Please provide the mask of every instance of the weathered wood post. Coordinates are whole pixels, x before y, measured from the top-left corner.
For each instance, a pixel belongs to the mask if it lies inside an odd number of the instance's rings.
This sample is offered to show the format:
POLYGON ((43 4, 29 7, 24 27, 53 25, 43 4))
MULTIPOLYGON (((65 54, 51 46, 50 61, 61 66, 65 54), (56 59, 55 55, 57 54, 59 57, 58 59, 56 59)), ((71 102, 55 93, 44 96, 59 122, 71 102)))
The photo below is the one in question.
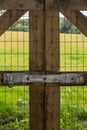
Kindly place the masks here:
MULTIPOLYGON (((58 72, 60 68, 60 54, 59 56, 60 52, 59 39, 59 15, 58 11, 50 10, 52 11, 46 11, 45 22, 45 64, 46 74, 50 73, 50 74, 58 72)), ((45 107, 46 119, 45 123, 46 121, 46 130, 59 130, 60 128, 60 86, 58 86, 54 84, 46 84, 45 93, 45 98, 46 102, 45 107)))
MULTIPOLYGON (((30 21, 29 20, 30 24, 30 72, 33 74, 44 74, 44 44, 45 43, 44 38, 44 14, 43 10, 33 10, 31 11, 30 12, 30 17, 29 15, 30 21)), ((44 116, 45 108, 45 93, 44 84, 42 83, 35 83, 31 85, 30 86, 30 130, 45 130, 44 125, 45 127, 45 120, 44 116)))
MULTIPOLYGON (((30 11, 30 72, 34 74, 52 74, 59 71, 60 64, 59 55, 59 49, 60 51, 59 44, 59 22, 58 11, 52 11, 38 10, 40 11, 35 10, 34 11, 30 11)), ((35 83, 30 86, 30 129, 33 130, 59 130, 60 128, 60 87, 52 84, 35 84, 35 83)))

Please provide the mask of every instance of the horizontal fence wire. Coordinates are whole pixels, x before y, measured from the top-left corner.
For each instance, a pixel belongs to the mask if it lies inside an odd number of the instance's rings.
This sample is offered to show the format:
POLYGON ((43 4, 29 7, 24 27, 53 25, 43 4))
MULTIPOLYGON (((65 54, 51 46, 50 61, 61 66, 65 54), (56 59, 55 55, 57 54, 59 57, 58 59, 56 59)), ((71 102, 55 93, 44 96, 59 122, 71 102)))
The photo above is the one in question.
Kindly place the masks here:
MULTIPOLYGON (((29 21, 28 12, 20 18, 11 25, 6 32, 3 33, 0 37, 0 70, 17 70, 15 71, 24 70, 29 70, 29 43, 33 42, 29 39, 29 31, 30 29, 34 29, 27 26, 29 25, 29 21)), ((9 88, 3 85, 0 89, 0 130, 13 130, 11 129, 20 130, 18 129, 28 130, 29 128, 29 88, 25 86, 16 86, 12 88, 9 88)), ((60 71, 86 71, 87 69, 86 61, 87 57, 87 51, 86 47, 87 39, 76 27, 72 25, 70 21, 66 19, 67 18, 61 15, 60 16, 60 71)), ((61 85, 60 90, 60 130, 86 130, 87 128, 87 105, 86 100, 87 102, 87 87, 85 86, 80 86, 66 87, 68 86, 62 87, 61 85)), ((0 20, 2 17, 6 12, 6 9, 4 12, 4 10, 0 12, 0 20)), ((57 30, 59 28, 54 28, 52 27, 51 31, 57 30)), ((38 47, 37 34, 36 36, 36 44, 38 47)), ((16 12, 14 17, 18 16, 17 15, 17 12, 16 12)), ((10 12, 10 16, 12 20, 12 15, 10 12)), ((45 39, 39 38, 43 41, 45 39)), ((53 106, 53 112, 55 108, 53 106)), ((10 17, 8 16, 6 15, 6 17, 10 17)), ((3 28, 0 29, 2 31, 3 28)), ((55 49, 53 48, 51 47, 51 49, 55 49)), ((58 19, 58 17, 55 18, 58 19)), ((9 20, 9 18, 6 19, 9 20)), ((52 37, 54 37, 53 34, 52 37)))
MULTIPOLYGON (((72 24, 68 19, 61 14, 60 15, 60 71, 84 71, 82 72, 87 71, 87 38, 74 26, 72 24)), ((61 85, 61 91, 60 89, 61 94, 60 103, 60 130, 86 130, 87 128, 87 92, 87 86, 80 86, 66 87, 68 86, 62 87, 61 85)), ((87 13, 84 14, 84 11, 83 14, 84 15, 87 15, 87 13)))
MULTIPOLYGON (((0 24, 4 19, 5 22, 1 24, 0 27, 0 32, 1 36, 0 37, 0 70, 3 71, 7 70, 14 71, 29 70, 29 16, 28 12, 22 15, 16 20, 16 19, 18 16, 18 10, 14 11, 12 15, 11 11, 10 14, 11 15, 5 15, 5 13, 7 13, 9 14, 6 10, 2 10, 0 13, 0 24), (12 19, 15 19, 11 26, 9 26, 12 19), (3 31, 4 29, 3 24, 4 24, 5 27, 7 27, 5 31, 3 31), (5 21, 6 18, 7 21, 5 21), (1 32, 2 32, 3 32, 2 35, 1 32), (5 16, 4 18, 2 17, 5 16), (10 18, 10 22, 9 20, 10 18), (3 28, 1 28, 2 26, 3 28)), ((23 86, 16 86, 12 88, 9 88, 5 86, 1 86, 3 87, 0 87, 0 130, 28 130, 29 128, 29 87, 23 86)))

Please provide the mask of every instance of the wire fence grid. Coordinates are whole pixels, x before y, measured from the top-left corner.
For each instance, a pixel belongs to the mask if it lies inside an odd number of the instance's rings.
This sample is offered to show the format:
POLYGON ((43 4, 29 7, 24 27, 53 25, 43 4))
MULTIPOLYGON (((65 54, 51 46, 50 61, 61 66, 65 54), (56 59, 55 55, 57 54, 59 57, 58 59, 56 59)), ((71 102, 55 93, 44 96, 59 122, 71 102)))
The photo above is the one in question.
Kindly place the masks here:
MULTIPOLYGON (((3 71, 10 71, 8 70, 14 71, 25 70, 29 70, 29 33, 29 25, 28 27, 29 22, 28 11, 27 13, 27 18, 26 15, 24 15, 18 20, 4 33, 0 36, 0 70, 3 71)), ((28 130, 29 128, 29 87, 27 86, 17 86, 10 88, 6 87, 8 86, 3 86, 1 87, 0 88, 0 130, 28 130)), ((0 16, 2 16, 6 11, 7 10, 3 11, 0 12, 0 16)), ((9 19, 9 16, 8 18, 5 19, 9 19)), ((13 16, 16 17, 16 16, 17 15, 13 16)))
MULTIPOLYGON (((60 16, 60 26, 61 30, 59 31, 66 31, 61 33, 60 34, 60 70, 63 71, 87 71, 87 50, 86 52, 87 44, 87 38, 75 27, 72 24, 66 17, 62 16, 61 18, 60 16)), ((63 130, 86 130, 87 128, 87 98, 87 86, 77 86, 69 87, 65 86, 67 87, 61 87, 61 96, 60 100, 61 104, 60 115, 60 129, 63 130)), ((85 12, 81 12, 85 15, 87 15, 87 13, 85 12)))
MULTIPOLYGON (((29 70, 29 28, 28 24, 29 24, 28 20, 29 22, 28 12, 27 14, 23 16, 10 27, 4 34, 0 36, 0 70, 4 71, 7 70, 17 70, 15 71, 24 70, 29 70)), ((18 86, 11 88, 5 87, 7 86, 2 86, 0 89, 0 130, 12 130, 14 127, 14 130, 28 130, 29 128, 29 87, 23 86, 18 86)), ((87 38, 75 27, 67 20, 64 16, 60 15, 60 71, 86 71, 87 69, 87 64, 86 66, 87 60, 87 53, 86 49, 87 45, 87 38)), ((86 130, 87 128, 87 87, 85 86, 80 86, 66 87, 68 86, 62 87, 61 85, 60 90, 60 130, 86 130)), ((1 13, 0 11, 0 16, 1 16, 7 11, 2 11, 1 13)))

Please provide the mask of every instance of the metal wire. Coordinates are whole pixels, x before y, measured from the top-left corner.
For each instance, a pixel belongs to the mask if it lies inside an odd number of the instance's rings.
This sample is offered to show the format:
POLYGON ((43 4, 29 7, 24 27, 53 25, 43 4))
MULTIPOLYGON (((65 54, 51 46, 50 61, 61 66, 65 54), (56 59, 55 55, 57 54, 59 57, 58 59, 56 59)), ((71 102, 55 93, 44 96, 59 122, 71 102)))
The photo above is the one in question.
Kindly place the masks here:
MULTIPOLYGON (((27 14, 24 15, 9 28, 8 29, 7 31, 0 36, 0 70, 4 71, 7 70, 15 71, 24 70, 29 70, 29 31, 28 20, 29 22, 28 11, 27 14)), ((29 88, 25 86, 18 86, 11 88, 6 87, 2 86, 1 88, 0 86, 0 130, 13 130, 11 129, 20 130, 18 129, 23 130, 21 129, 28 130, 29 128, 29 88)), ((6 10, 4 12, 4 10, 0 12, 0 16, 1 18, 6 11, 6 10)), ((16 11, 16 15, 13 17, 16 17, 17 13, 16 11)), ((12 17, 11 15, 10 17, 12 17)))
MULTIPOLYGON (((23 16, 10 27, 7 32, 0 36, 0 70, 4 71, 7 70, 13 70, 17 71, 22 70, 29 70, 29 43, 33 42, 28 39, 29 35, 28 31, 30 30, 28 29, 34 29, 38 30, 38 29, 35 25, 35 28, 32 28, 27 25, 29 17, 25 15, 26 16, 23 16)), ((12 88, 8 88, 3 86, 0 89, 0 129, 2 129, 7 130, 7 126, 9 130, 15 129, 17 130, 21 129, 28 130, 29 128, 29 90, 30 89, 25 86, 19 87, 17 86, 12 88)), ((60 71, 86 71, 87 69, 86 61, 87 57, 87 53, 86 48, 87 38, 84 36, 79 32, 78 32, 77 28, 73 27, 71 23, 70 24, 68 20, 68 23, 67 20, 63 15, 61 18, 60 16, 60 67, 60 71), (67 29, 66 23, 66 21, 69 27, 68 26, 68 30, 64 30, 67 29)), ((87 87, 85 86, 80 86, 66 87, 68 86, 62 87, 61 85, 60 94, 61 92, 60 103, 60 129, 63 130, 86 130, 87 128, 86 124, 87 122, 87 104, 86 102, 87 98, 86 93, 87 95, 87 87)), ((50 49, 51 52, 55 51, 53 47, 53 43, 54 31, 58 29, 59 28, 54 28, 54 26, 53 25, 50 29, 52 36, 51 43, 52 47, 47 49, 48 53, 50 49)), ((53 114, 55 110, 55 100, 56 99, 52 98, 52 112, 51 110, 53 120, 54 122, 54 116, 53 114)), ((35 34, 36 39, 36 46, 38 46, 38 40, 44 40, 42 39, 37 37, 37 34, 35 34)), ((5 10, 0 13, 0 17, 7 11, 5 10)), ((50 96, 55 97, 55 93, 53 91, 50 96)), ((55 121, 52 125, 52 130, 54 130, 55 121)), ((50 63, 51 65, 54 61, 54 56, 51 61, 50 63)), ((52 25, 54 21, 53 22, 54 16, 50 16, 48 17, 52 17, 52 25)), ((34 50, 36 51, 36 55, 37 57, 38 50, 34 50)), ((34 21, 36 18, 36 23, 37 21, 37 17, 34 17, 34 21)), ((58 16, 54 18, 58 19, 58 16)), ((53 53, 52 54, 53 57, 53 53)))
MULTIPOLYGON (((85 130, 87 129, 86 122, 87 124, 86 116, 87 118, 86 112, 87 114, 87 106, 86 102, 87 86, 69 87, 65 86, 67 87, 61 87, 61 95, 60 102, 61 107, 60 111, 61 115, 60 122, 60 129, 63 130, 77 130, 82 129, 80 130, 85 130)), ((77 33, 78 31, 77 27, 74 33, 73 30, 73 28, 71 28, 70 32, 64 32, 60 33, 60 68, 61 71, 86 71, 87 69, 87 64, 86 66, 87 58, 87 53, 86 49, 87 45, 86 46, 87 40, 87 39, 80 31, 78 35, 77 33)), ((66 20, 67 22, 67 26, 69 21, 67 21, 66 17, 65 17, 60 14, 60 29, 62 25, 64 28, 68 28, 66 26, 66 20), (61 19, 63 22, 64 20, 63 25, 61 24, 61 19)), ((72 26, 71 22, 70 24, 70 28, 72 26)), ((84 12, 83 13, 84 15, 84 12)), ((86 13, 85 14, 86 16, 86 13)))

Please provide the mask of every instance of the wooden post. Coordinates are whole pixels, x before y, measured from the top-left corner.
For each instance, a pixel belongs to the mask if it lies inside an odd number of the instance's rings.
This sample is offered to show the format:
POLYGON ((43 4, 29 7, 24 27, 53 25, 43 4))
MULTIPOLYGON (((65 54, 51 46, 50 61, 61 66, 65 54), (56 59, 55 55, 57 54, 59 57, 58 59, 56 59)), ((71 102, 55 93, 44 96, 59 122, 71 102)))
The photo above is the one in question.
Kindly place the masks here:
MULTIPOLYGON (((59 39, 59 16, 58 11, 53 11, 54 10, 50 11, 46 11, 45 22, 45 40, 46 38, 45 43, 45 67, 46 73, 54 73, 59 71, 60 67, 60 59, 59 52, 60 54, 59 39)), ((46 130, 60 130, 60 87, 58 87, 58 86, 54 84, 55 85, 51 84, 46 84, 45 93, 45 113, 46 125, 45 123, 46 130)))
MULTIPOLYGON (((29 17, 30 21, 29 21, 30 23, 30 27, 29 25, 30 29, 30 72, 33 74, 42 74, 44 70, 44 15, 42 10, 32 10, 34 11, 30 11, 30 15, 29 17)), ((44 127, 45 126, 44 123, 45 123, 44 118, 44 106, 45 108, 44 99, 44 84, 40 83, 42 84, 36 83, 38 84, 33 83, 35 84, 30 85, 30 130, 45 130, 44 127)))
MULTIPOLYGON (((58 12, 56 11, 43 11, 39 10, 41 11, 30 11, 30 17, 29 15, 30 21, 30 72, 34 74, 54 73, 59 71, 60 64, 59 55, 59 49, 60 51, 59 44, 59 21, 58 12)), ((59 130, 60 128, 60 89, 58 86, 51 84, 32 84, 30 87, 30 130, 59 130)))

